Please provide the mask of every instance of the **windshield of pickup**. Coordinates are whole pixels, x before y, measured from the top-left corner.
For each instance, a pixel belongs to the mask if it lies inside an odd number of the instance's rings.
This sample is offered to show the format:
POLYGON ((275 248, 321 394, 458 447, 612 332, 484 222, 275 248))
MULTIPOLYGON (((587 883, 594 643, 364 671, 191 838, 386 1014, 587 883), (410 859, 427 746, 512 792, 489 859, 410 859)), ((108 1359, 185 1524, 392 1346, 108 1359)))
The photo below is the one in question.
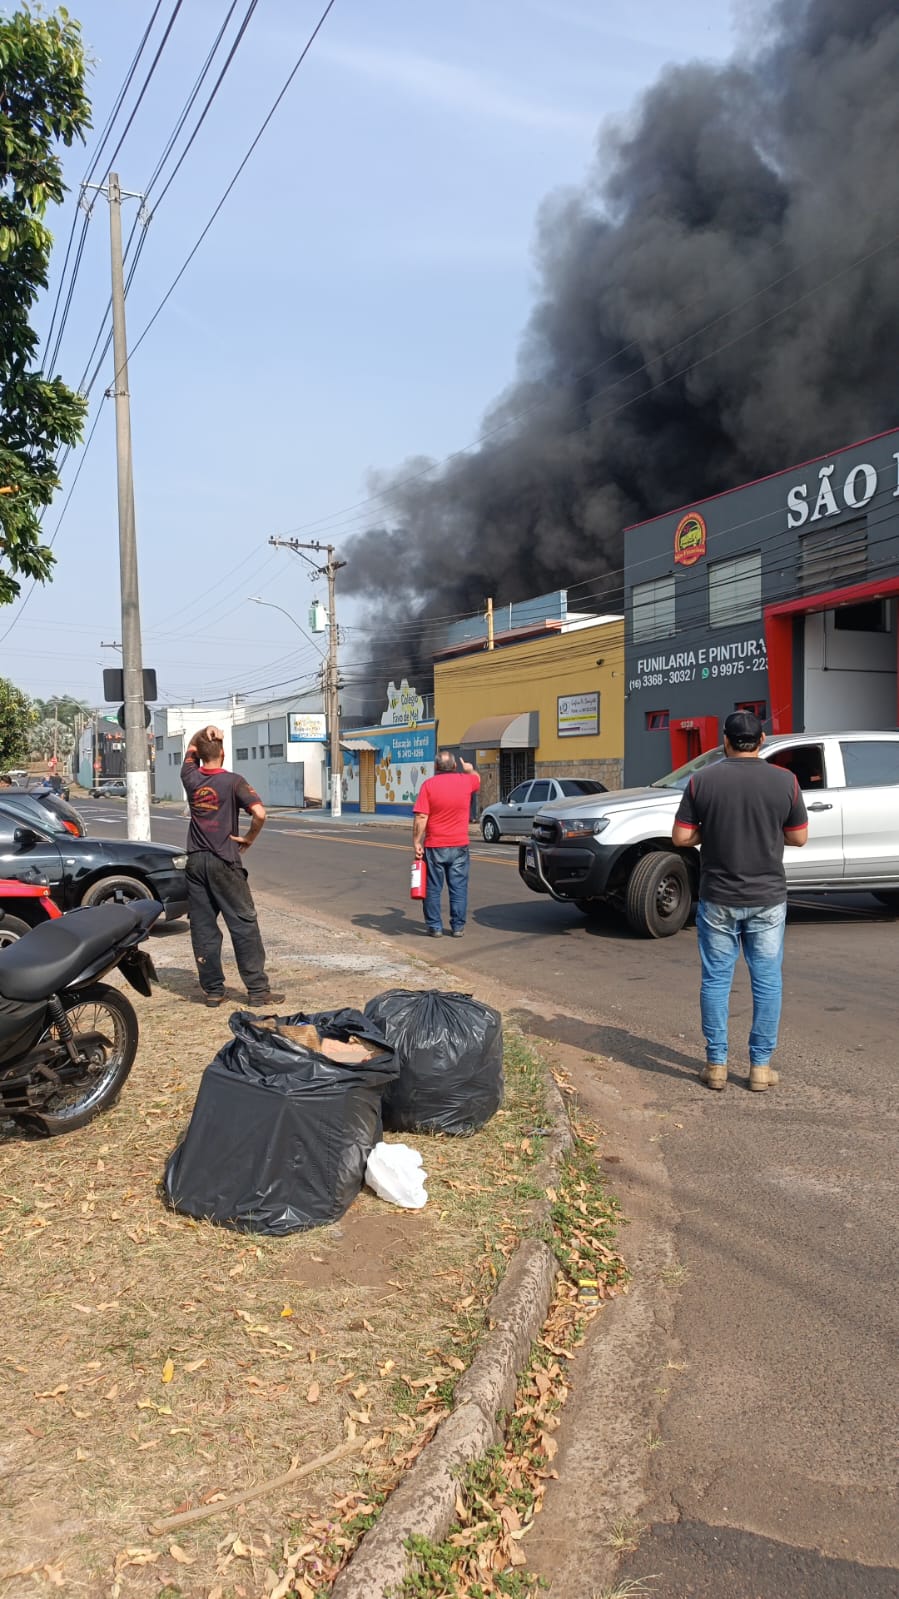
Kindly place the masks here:
POLYGON ((718 763, 725 758, 723 747, 716 747, 715 749, 707 751, 681 767, 650 785, 654 788, 663 788, 683 791, 694 773, 707 766, 718 763))

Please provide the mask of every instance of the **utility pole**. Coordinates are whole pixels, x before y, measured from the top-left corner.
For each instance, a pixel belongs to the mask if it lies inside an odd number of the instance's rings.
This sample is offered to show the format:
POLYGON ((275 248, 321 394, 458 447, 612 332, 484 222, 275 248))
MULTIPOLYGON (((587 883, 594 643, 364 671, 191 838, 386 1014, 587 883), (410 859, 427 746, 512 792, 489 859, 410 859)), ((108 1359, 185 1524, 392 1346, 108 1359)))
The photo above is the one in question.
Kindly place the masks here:
POLYGON ((117 173, 109 172, 106 186, 97 186, 109 201, 114 375, 111 391, 115 402, 120 574, 128 838, 147 842, 151 837, 147 745, 143 691, 143 671, 133 478, 122 243, 121 203, 123 196, 143 200, 142 196, 121 190, 117 173))
POLYGON ((328 587, 329 635, 326 669, 326 685, 331 768, 330 807, 332 818, 339 819, 342 813, 342 794, 341 783, 342 761, 340 745, 340 689, 338 656, 339 638, 336 617, 336 573, 347 564, 336 559, 335 547, 329 544, 323 547, 319 541, 304 543, 294 539, 281 539, 272 536, 268 542, 274 546, 285 547, 308 560, 302 551, 311 550, 319 554, 324 550, 327 560, 323 566, 308 562, 318 574, 326 576, 328 587))
POLYGON ((487 645, 488 651, 493 651, 495 646, 494 639, 494 616, 493 597, 488 597, 486 601, 487 645))

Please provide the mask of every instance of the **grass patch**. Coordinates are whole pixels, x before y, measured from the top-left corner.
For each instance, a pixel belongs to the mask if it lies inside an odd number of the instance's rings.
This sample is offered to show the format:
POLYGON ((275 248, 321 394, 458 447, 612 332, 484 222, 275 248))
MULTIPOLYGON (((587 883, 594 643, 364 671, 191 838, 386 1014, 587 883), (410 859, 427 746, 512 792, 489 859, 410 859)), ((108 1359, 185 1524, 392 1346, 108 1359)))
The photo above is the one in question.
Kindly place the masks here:
MULTIPOLYGON (((166 1594, 267 1595, 289 1578, 285 1593, 313 1599, 331 1580, 445 1411, 483 1328, 486 1304, 524 1227, 546 1132, 544 1081, 538 1059, 519 1036, 507 1039, 507 1104, 473 1139, 404 1138, 421 1150, 429 1177, 429 1205, 419 1213, 396 1211, 365 1192, 338 1226, 278 1240, 226 1232, 167 1212, 156 1194, 163 1166, 189 1118, 201 1072, 228 1036, 227 1017, 185 1002, 193 983, 183 943, 169 935, 156 952, 164 983, 151 1001, 138 1001, 143 1038, 138 1060, 118 1106, 83 1130, 47 1143, 0 1136, 0 1249, 6 1324, 17 1329, 3 1356, 0 1414, 9 1485, 0 1535, 0 1593, 44 1572, 75 1590, 150 1599, 166 1594), (364 1452, 307 1482, 184 1530, 175 1541, 148 1537, 147 1523, 281 1473, 355 1435, 366 1438, 364 1452)), ((272 974, 297 1010, 358 1004, 377 984, 348 970, 337 974, 300 961, 272 974)), ((408 973, 406 985, 426 986, 431 972, 408 973)))
POLYGON ((527 1570, 522 1539, 541 1507, 557 1451, 556 1432, 569 1391, 568 1363, 584 1339, 587 1322, 600 1310, 602 1300, 625 1290, 628 1274, 615 1245, 619 1206, 605 1191, 590 1136, 582 1129, 563 1165, 555 1192, 550 1192, 553 1241, 564 1271, 557 1281, 548 1317, 517 1387, 514 1409, 507 1419, 504 1442, 468 1468, 459 1480, 455 1525, 440 1545, 415 1537, 407 1545, 414 1562, 402 1590, 402 1599, 489 1599, 502 1595, 517 1599, 535 1599, 545 1584, 527 1570))

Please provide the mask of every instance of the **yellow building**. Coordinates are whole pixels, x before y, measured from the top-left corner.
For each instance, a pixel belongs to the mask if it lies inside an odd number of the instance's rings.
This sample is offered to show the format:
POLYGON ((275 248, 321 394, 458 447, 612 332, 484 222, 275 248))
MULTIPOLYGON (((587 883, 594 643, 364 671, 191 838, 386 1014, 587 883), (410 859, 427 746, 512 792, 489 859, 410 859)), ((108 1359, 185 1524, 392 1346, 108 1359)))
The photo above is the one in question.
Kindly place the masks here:
POLYGON ((481 806, 496 802, 529 777, 552 776, 595 777, 611 788, 621 787, 624 746, 624 624, 621 618, 591 618, 568 624, 553 622, 496 634, 493 650, 480 638, 445 650, 435 657, 435 709, 439 747, 462 748, 467 758, 475 759, 482 779, 481 806))

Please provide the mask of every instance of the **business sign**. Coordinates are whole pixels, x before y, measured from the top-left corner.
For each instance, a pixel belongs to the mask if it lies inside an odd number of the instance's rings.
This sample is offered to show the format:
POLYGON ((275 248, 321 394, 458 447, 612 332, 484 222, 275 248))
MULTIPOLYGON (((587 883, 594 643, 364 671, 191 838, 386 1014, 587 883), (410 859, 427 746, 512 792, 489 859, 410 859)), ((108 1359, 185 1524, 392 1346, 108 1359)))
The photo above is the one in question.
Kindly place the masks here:
POLYGON ((696 513, 689 513, 680 520, 675 531, 674 542, 674 558, 676 563, 686 566, 694 565, 705 556, 707 548, 707 528, 704 518, 696 513))
POLYGON ((323 742, 327 735, 327 725, 326 716, 322 713, 288 713, 288 742, 302 742, 306 741, 323 742))
POLYGON ((406 727, 416 727, 424 718, 424 701, 415 688, 410 686, 407 680, 403 679, 398 689, 392 680, 387 687, 387 708, 381 718, 381 725, 385 727, 397 726, 406 727))
POLYGON ((595 735, 599 733, 600 696, 598 692, 557 697, 557 735, 561 737, 595 735))
POLYGON ((764 637, 736 639, 722 639, 717 643, 675 651, 663 651, 658 654, 637 657, 635 668, 627 683, 628 695, 643 690, 722 678, 744 678, 751 675, 766 673, 768 664, 764 637))

